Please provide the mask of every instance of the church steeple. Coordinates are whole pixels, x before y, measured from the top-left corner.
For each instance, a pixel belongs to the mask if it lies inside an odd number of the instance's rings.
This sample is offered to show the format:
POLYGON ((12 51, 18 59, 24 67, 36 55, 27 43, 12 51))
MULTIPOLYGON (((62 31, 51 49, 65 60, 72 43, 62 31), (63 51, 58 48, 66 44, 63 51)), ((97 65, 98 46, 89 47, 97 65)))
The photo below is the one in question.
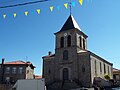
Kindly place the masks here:
POLYGON ((88 36, 82 32, 80 28, 72 15, 70 13, 70 15, 66 21, 63 26, 60 30, 60 32, 59 30, 56 34, 55 32, 56 38, 56 49, 60 48, 63 49, 64 48, 75 47, 77 50, 78 51, 82 49, 85 50, 87 49, 87 38, 88 36))
POLYGON ((61 29, 60 32, 63 31, 65 31, 71 29, 77 29, 81 30, 74 18, 71 14, 70 15, 61 29))

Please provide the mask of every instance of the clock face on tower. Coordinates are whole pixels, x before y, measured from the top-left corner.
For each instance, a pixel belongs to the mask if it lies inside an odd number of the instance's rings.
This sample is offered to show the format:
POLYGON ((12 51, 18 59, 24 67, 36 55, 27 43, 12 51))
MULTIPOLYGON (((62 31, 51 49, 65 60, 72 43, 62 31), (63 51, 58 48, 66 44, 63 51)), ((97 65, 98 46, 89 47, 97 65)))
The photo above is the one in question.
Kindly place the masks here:
POLYGON ((67 36, 67 33, 64 33, 64 36, 67 36))

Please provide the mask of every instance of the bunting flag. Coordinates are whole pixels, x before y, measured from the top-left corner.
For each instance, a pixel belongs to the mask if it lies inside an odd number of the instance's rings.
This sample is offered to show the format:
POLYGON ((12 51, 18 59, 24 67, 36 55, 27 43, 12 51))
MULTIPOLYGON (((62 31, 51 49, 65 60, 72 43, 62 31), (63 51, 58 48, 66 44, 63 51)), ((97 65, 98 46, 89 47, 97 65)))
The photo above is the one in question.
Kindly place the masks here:
POLYGON ((24 12, 25 16, 29 15, 28 14, 28 11, 24 12))
POLYGON ((50 6, 50 11, 52 12, 54 7, 52 6, 50 6))
POLYGON ((38 9, 36 10, 39 15, 41 10, 39 9, 38 9))
POLYGON ((75 2, 71 2, 71 4, 74 8, 75 6, 75 2))
POLYGON ((67 10, 68 7, 68 3, 65 3, 64 5, 67 10))
POLYGON ((79 0, 80 5, 82 5, 83 4, 83 0, 79 0))
POLYGON ((5 19, 7 15, 5 13, 3 16, 4 20, 5 19))
MULTIPOLYGON (((69 3, 64 3, 64 7, 67 9, 72 6, 73 7, 75 7, 76 2, 73 1, 69 3), (70 4, 70 5, 69 6, 69 4, 70 4)), ((49 6, 50 11, 52 12, 53 11, 55 7, 54 6, 49 6)), ((39 14, 41 13, 41 9, 39 8, 34 11, 38 12, 36 13, 39 14)), ((78 1, 82 7, 83 4, 83 0, 78 0, 78 1)), ((60 10, 61 8, 61 6, 59 4, 57 7, 56 5, 57 10, 60 10)), ((15 19, 17 17, 17 13, 14 13, 12 14, 15 19)), ((27 11, 25 11, 24 14, 26 16, 28 16, 29 12, 27 11)), ((8 16, 4 13, 3 16, 4 19, 8 16)))
POLYGON ((14 18, 18 15, 16 13, 13 14, 14 18))

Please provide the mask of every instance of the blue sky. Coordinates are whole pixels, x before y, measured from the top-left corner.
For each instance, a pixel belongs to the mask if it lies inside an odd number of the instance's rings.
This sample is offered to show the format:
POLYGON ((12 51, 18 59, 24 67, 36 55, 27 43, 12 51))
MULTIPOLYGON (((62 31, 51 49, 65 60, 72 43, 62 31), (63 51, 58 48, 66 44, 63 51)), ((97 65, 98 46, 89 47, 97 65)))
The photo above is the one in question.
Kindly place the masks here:
MULTIPOLYGON (((69 15, 69 9, 66 9, 63 5, 64 3, 71 2, 75 2, 75 7, 72 7, 72 14, 80 27, 84 33, 88 34, 88 40, 87 45, 89 50, 104 58, 105 59, 114 64, 114 67, 120 69, 120 64, 119 66, 120 60, 120 40, 119 42, 120 36, 120 13, 119 11, 120 7, 119 2, 120 4, 120 0, 83 0, 83 4, 81 7, 78 1, 79 0, 49 0, 51 1, 30 5, 17 7, 0 9, 0 59, 5 58, 6 60, 4 61, 9 61, 22 60, 26 61, 26 56, 28 57, 28 61, 30 61, 36 66, 35 73, 41 75, 42 73, 42 56, 48 55, 48 51, 52 51, 52 53, 54 53, 55 45, 55 38, 54 33, 60 30, 69 15), (39 8, 41 9, 41 13, 37 15, 36 9, 37 9, 39 8), (50 6, 54 6, 53 12, 52 13, 49 9, 50 6), (25 16, 24 14, 25 10, 29 12, 28 16, 25 16), (15 12, 17 13, 17 17, 15 19, 13 16, 14 11, 15 12), (3 14, 7 15, 6 19, 3 18, 3 14), (60 10, 57 9, 57 6, 60 6, 60 10)), ((29 2, 30 0, 0 0, 0 6, 9 5, 19 3, 29 2)), ((31 0, 31 1, 35 1, 36 0, 31 0)))

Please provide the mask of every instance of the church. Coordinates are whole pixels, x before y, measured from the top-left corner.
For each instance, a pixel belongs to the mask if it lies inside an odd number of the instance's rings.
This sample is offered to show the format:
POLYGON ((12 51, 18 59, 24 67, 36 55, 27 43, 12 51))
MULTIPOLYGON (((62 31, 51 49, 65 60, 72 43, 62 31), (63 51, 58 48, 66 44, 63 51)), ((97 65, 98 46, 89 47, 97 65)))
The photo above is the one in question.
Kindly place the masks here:
POLYGON ((82 31, 72 15, 70 15, 61 29, 61 30, 55 33, 56 38, 55 49, 55 54, 53 54, 50 52, 49 51, 48 55, 42 57, 43 59, 43 78, 45 78, 45 82, 47 87, 50 88, 47 90, 60 90, 76 88, 81 87, 92 87, 93 83, 95 77, 98 77, 102 79, 105 79, 104 75, 109 75, 111 79, 112 77, 112 68, 113 64, 104 59, 92 52, 88 50, 87 49, 87 40, 88 36, 83 32, 82 31))

